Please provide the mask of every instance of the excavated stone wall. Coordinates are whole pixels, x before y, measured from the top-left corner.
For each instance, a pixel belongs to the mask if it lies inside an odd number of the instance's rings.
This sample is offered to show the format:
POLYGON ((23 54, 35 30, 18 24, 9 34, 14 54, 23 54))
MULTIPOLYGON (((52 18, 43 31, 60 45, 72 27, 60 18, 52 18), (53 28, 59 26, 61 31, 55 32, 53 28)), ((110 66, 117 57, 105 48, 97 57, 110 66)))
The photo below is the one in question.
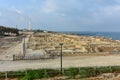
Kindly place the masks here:
POLYGON ((70 54, 79 53, 93 53, 108 52, 118 50, 116 51, 120 50, 120 42, 115 41, 111 39, 103 37, 99 37, 89 36, 90 37, 82 36, 72 35, 57 33, 49 33, 43 32, 41 33, 37 33, 30 37, 28 44, 28 48, 35 50, 40 50, 42 49, 50 53, 55 53, 56 51, 56 53, 60 52, 60 45, 59 45, 61 42, 64 43, 63 48, 63 53, 72 53, 70 54))

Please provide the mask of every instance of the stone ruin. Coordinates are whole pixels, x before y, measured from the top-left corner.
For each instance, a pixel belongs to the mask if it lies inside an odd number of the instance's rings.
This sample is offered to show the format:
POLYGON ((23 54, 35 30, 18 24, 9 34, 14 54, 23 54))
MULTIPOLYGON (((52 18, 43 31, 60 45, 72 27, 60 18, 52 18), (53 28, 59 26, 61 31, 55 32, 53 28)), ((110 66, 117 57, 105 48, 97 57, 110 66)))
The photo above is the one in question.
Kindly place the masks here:
POLYGON ((59 33, 50 33, 43 32, 39 33, 36 33, 31 36, 28 43, 28 48, 34 50, 44 50, 46 53, 51 54, 49 53, 54 54, 58 54, 60 53, 60 49, 61 49, 59 44, 62 42, 64 43, 63 48, 63 53, 66 54, 72 54, 87 53, 100 53, 105 52, 120 51, 120 42, 112 40, 112 39, 107 38, 103 37, 99 37, 89 36, 90 37, 83 36, 71 35, 59 33))

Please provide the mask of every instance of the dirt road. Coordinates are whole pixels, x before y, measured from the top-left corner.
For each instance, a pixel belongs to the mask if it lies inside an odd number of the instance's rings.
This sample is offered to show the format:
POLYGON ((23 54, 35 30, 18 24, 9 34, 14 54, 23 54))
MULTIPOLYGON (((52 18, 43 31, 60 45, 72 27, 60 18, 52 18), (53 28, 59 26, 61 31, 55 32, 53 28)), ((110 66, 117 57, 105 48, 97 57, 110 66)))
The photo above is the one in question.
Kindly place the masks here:
MULTIPOLYGON (((110 66, 119 65, 120 67, 120 56, 116 56, 112 55, 114 56, 81 56, 67 57, 63 57, 63 68, 74 67, 80 67, 95 66, 110 66)), ((32 69, 47 68, 60 68, 60 60, 58 57, 57 59, 43 60, 34 60, 18 61, 0 61, 0 71, 12 71, 19 70, 32 69)))

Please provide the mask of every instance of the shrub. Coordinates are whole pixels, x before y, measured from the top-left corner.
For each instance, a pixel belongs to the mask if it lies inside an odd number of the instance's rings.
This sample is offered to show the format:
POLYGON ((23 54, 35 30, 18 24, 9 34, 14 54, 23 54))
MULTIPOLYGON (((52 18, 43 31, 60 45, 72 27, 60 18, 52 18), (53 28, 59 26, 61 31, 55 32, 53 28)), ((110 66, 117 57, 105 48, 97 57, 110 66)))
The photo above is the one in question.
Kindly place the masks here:
POLYGON ((120 73, 120 66, 112 66, 111 68, 112 72, 120 73))
POLYGON ((0 72, 0 78, 3 78, 4 76, 2 72, 0 72))
POLYGON ((40 69, 36 70, 27 70, 27 74, 29 74, 31 76, 33 76, 31 77, 35 79, 42 78, 44 77, 44 69, 40 69))
POLYGON ((87 67, 88 77, 92 76, 92 77, 96 76, 96 68, 90 67, 88 69, 87 67))
POLYGON ((33 80, 33 77, 28 74, 24 76, 21 80, 33 80))
POLYGON ((75 78, 75 76, 79 73, 79 69, 77 68, 69 68, 66 72, 65 70, 65 75, 69 77, 70 78, 75 78))
POLYGON ((23 71, 11 71, 7 73, 9 78, 14 78, 15 77, 19 78, 25 76, 25 72, 23 71))
POLYGON ((82 68, 82 70, 81 68, 79 72, 81 76, 81 78, 85 78, 88 77, 88 73, 87 70, 86 70, 82 68))
POLYGON ((112 72, 111 68, 109 67, 100 67, 96 69, 98 70, 100 74, 104 73, 108 73, 112 72))
POLYGON ((79 72, 81 76, 81 78, 92 77, 96 76, 100 73, 99 72, 96 68, 91 67, 88 67, 84 68, 80 68, 80 72, 79 72))
POLYGON ((47 69, 46 72, 46 74, 50 77, 58 76, 60 73, 60 71, 59 70, 47 69))

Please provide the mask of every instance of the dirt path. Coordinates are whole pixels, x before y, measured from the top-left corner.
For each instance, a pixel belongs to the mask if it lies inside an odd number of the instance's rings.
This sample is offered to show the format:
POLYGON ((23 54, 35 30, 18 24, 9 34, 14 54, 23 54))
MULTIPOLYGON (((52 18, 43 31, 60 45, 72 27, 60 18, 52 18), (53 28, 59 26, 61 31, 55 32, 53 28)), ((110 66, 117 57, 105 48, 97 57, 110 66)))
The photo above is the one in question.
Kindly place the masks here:
MULTIPOLYGON (((63 57, 63 68, 74 67, 79 67, 94 66, 110 66, 119 65, 120 67, 120 56, 76 56, 72 57, 63 57)), ((31 69, 46 68, 60 68, 60 60, 58 57, 58 59, 42 60, 36 60, 20 61, 0 61, 0 71, 11 71, 20 70, 31 69)))
MULTIPOLYGON (((17 41, 15 44, 11 44, 11 47, 7 49, 3 52, 0 54, 0 60, 13 60, 13 54, 23 54, 23 48, 24 38, 21 43, 20 41, 19 44, 17 41)), ((26 45, 28 41, 29 40, 29 36, 25 38, 25 39, 26 45)), ((26 46, 27 48, 27 44, 26 46)))
POLYGON ((20 54, 21 52, 21 43, 18 44, 15 44, 10 46, 12 47, 6 50, 1 54, 0 55, 0 60, 13 60, 13 54, 20 54))

